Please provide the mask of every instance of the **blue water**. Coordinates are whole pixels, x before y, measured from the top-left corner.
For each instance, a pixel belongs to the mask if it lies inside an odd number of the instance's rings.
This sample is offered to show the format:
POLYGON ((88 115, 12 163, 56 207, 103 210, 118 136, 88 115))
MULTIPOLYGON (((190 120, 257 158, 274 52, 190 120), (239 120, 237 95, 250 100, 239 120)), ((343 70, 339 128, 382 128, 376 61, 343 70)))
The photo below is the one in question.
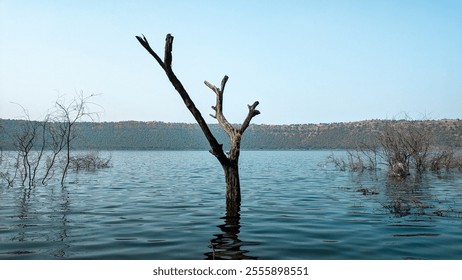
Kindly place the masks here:
POLYGON ((239 216, 226 217, 225 188, 222 170, 215 158, 207 152, 118 151, 106 153, 112 157, 113 167, 93 172, 70 173, 63 188, 58 182, 32 188, 0 186, 0 259, 210 259, 214 258, 291 259, 462 259, 462 173, 427 174, 422 177, 399 181, 388 179, 382 172, 357 174, 340 171, 323 163, 330 151, 242 151, 240 165, 242 200, 239 216))

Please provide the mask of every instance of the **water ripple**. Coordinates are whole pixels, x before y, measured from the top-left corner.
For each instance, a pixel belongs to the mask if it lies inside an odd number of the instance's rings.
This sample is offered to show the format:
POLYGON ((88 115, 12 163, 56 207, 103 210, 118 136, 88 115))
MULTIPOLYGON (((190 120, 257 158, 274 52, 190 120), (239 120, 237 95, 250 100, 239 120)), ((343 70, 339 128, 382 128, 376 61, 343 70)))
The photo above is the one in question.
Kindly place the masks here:
POLYGON ((73 184, 40 186, 30 190, 19 187, 9 188, 0 185, 0 259, 276 259, 462 259, 462 176, 456 174, 442 178, 430 175, 417 181, 392 181, 378 175, 355 176, 317 165, 330 153, 325 151, 253 152, 243 151, 241 165, 242 202, 239 217, 226 216, 223 171, 213 156, 206 152, 111 152, 114 167, 100 172, 71 174, 73 184))

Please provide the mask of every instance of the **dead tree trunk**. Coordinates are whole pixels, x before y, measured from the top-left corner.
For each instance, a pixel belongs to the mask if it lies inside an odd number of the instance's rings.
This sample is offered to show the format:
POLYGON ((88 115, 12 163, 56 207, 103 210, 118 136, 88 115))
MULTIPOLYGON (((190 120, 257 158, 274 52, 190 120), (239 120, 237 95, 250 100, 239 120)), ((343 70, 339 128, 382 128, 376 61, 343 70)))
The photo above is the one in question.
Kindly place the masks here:
POLYGON ((220 125, 228 135, 230 139, 230 149, 227 155, 223 150, 223 145, 218 142, 204 119, 180 81, 174 73, 171 66, 172 60, 172 54, 173 36, 167 33, 165 45, 164 61, 153 51, 145 37, 136 36, 141 45, 152 55, 165 72, 168 78, 181 97, 203 132, 211 147, 210 152, 218 159, 224 170, 226 185, 226 195, 227 209, 231 210, 236 207, 237 210, 241 200, 238 162, 240 151, 240 146, 243 133, 248 127, 252 118, 261 113, 255 108, 259 105, 258 100, 251 105, 248 105, 249 112, 242 125, 237 129, 229 123, 223 114, 222 105, 223 107, 223 94, 228 77, 225 75, 221 83, 221 88, 218 88, 205 80, 205 84, 216 93, 216 105, 211 108, 216 112, 212 117, 216 118, 220 125))

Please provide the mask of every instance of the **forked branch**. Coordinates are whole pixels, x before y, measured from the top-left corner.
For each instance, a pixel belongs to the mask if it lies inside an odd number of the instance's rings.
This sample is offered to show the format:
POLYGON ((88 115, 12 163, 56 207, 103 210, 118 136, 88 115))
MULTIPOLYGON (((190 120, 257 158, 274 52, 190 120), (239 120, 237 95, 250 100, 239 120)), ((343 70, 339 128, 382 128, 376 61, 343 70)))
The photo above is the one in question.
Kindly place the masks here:
POLYGON ((216 119, 228 135, 231 136, 236 133, 235 128, 228 122, 223 113, 223 94, 226 83, 229 77, 225 75, 221 83, 221 89, 217 88, 217 87, 207 81, 204 81, 205 84, 216 93, 216 105, 211 107, 215 111, 215 115, 210 114, 210 117, 211 116, 216 119))
POLYGON ((162 61, 160 57, 157 54, 150 46, 148 41, 144 35, 143 35, 142 39, 140 36, 136 36, 137 39, 140 43, 155 59, 162 68, 166 71, 171 71, 172 55, 173 40, 174 38, 171 34, 167 34, 166 37, 164 57, 164 61, 162 61))
POLYGON ((165 66, 163 62, 160 57, 156 54, 150 46, 148 40, 144 37, 146 36, 142 35, 143 37, 141 38, 140 36, 136 36, 137 39, 140 43, 155 59, 164 70, 165 70, 165 66))
POLYGON ((209 143, 211 148, 210 152, 215 155, 221 164, 225 164, 229 161, 222 148, 222 144, 218 143, 218 142, 210 130, 206 122, 192 100, 180 81, 179 80, 174 73, 171 66, 172 58, 173 37, 171 34, 167 34, 165 44, 164 61, 162 61, 155 51, 150 46, 146 38, 145 37, 135 36, 140 43, 154 58, 165 72, 171 83, 179 94, 188 109, 196 120, 209 143))
POLYGON ((256 100, 252 105, 248 105, 249 112, 240 129, 241 135, 247 129, 253 117, 254 117, 260 114, 260 110, 256 110, 256 108, 259 104, 258 100, 257 102, 256 100))
POLYGON ((259 104, 258 100, 251 105, 248 105, 249 111, 247 116, 243 123, 239 129, 234 128, 227 120, 223 113, 223 94, 226 83, 229 77, 225 75, 221 83, 221 89, 215 86, 207 81, 203 81, 211 90, 215 92, 216 96, 216 105, 211 107, 215 111, 214 115, 210 114, 213 118, 217 119, 219 123, 227 133, 230 137, 238 133, 242 135, 249 125, 252 118, 261 113, 256 108, 259 104))

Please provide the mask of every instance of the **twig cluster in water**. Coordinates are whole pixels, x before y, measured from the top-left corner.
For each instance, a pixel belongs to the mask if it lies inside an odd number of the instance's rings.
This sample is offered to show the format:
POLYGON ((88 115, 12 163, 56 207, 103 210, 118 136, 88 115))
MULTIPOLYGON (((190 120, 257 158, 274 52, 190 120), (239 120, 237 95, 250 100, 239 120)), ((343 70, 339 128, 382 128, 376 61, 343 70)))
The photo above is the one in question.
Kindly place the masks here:
POLYGON ((403 178, 409 176, 413 172, 420 174, 428 170, 438 172, 444 170, 457 170, 462 171, 462 154, 456 150, 457 147, 441 147, 435 141, 435 133, 429 126, 425 126, 425 122, 411 121, 408 120, 404 121, 389 121, 380 130, 376 131, 376 139, 370 143, 359 143, 356 149, 348 151, 346 159, 342 157, 337 157, 332 154, 327 158, 326 163, 332 163, 338 169, 343 171, 360 172, 367 170, 377 170, 379 164, 383 164, 387 166, 388 170, 388 175, 392 177, 403 178))
POLYGON ((16 180, 23 186, 28 186, 30 189, 38 184, 44 185, 56 175, 59 174, 61 185, 63 185, 69 169, 73 165, 75 170, 83 168, 90 169, 109 167, 109 160, 103 160, 99 157, 92 155, 81 158, 71 158, 72 143, 76 137, 75 124, 84 118, 88 118, 92 119, 96 113, 89 111, 89 105, 93 104, 88 100, 95 95, 91 95, 86 97, 82 93, 68 103, 61 97, 57 100, 54 105, 48 112, 42 121, 32 121, 27 110, 21 107, 24 110, 25 120, 21 122, 22 126, 17 128, 13 135, 9 135, 13 140, 16 151, 8 153, 8 156, 0 155, 0 183, 6 182, 11 188, 16 180))
POLYGON ((83 170, 87 170, 87 171, 91 170, 102 169, 111 167, 111 158, 103 158, 98 151, 92 151, 84 154, 80 154, 73 156, 71 156, 70 161, 70 168, 77 171, 83 170))

